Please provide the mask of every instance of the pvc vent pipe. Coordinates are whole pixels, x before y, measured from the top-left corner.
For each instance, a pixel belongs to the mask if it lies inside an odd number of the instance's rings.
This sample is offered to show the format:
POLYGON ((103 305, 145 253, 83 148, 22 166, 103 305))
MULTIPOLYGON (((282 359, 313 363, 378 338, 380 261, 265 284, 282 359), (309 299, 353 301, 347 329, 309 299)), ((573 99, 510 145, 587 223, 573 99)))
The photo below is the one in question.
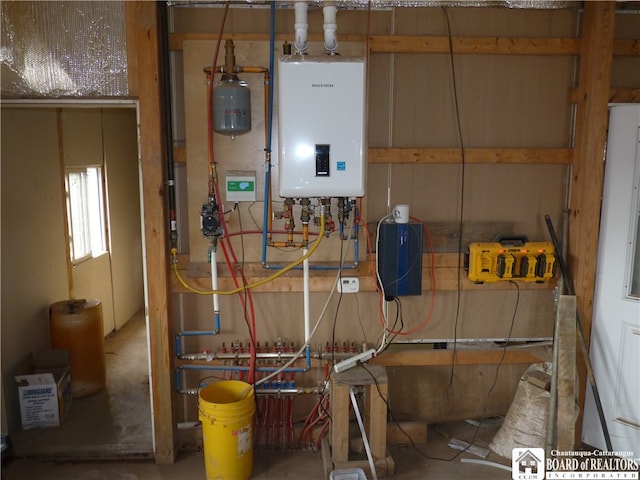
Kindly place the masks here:
POLYGON ((335 1, 325 2, 323 9, 324 21, 323 27, 324 33, 324 46, 327 54, 335 54, 338 46, 337 37, 337 25, 336 21, 337 7, 335 1))
POLYGON ((307 21, 307 14, 308 6, 306 1, 296 1, 294 6, 295 14, 295 21, 294 25, 295 35, 294 46, 296 54, 304 54, 308 48, 307 35, 308 24, 307 21))

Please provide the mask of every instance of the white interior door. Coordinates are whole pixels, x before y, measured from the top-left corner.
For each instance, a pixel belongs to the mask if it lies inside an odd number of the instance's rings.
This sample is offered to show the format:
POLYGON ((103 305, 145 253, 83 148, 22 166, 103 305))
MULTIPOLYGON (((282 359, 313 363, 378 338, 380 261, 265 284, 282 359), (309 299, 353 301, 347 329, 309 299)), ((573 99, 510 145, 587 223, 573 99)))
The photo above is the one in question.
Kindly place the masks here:
MULTIPOLYGON (((614 451, 633 451, 640 458, 640 194, 640 105, 611 106, 598 257, 590 356, 614 451)), ((606 446, 592 392, 587 384, 582 440, 586 443, 604 450, 606 446)))

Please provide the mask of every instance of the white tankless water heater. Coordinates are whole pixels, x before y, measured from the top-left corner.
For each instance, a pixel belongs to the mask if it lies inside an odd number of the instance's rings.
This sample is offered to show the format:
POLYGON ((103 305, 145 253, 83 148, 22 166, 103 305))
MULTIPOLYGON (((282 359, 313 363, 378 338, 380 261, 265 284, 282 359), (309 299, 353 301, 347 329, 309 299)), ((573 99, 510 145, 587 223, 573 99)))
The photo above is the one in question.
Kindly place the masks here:
POLYGON ((291 55, 279 58, 278 92, 279 96, 279 193, 281 197, 360 197, 364 195, 365 170, 364 166, 365 110, 365 64, 363 58, 335 56, 316 57, 291 55))

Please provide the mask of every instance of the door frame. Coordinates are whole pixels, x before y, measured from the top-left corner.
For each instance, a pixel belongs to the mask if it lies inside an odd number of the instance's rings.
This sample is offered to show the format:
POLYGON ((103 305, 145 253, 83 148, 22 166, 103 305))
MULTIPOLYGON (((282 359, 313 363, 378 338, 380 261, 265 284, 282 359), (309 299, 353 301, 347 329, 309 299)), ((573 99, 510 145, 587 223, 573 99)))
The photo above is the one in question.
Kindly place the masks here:
POLYGON ((157 419, 154 413, 157 403, 161 401, 155 393, 157 389, 153 387, 158 383, 157 378, 158 374, 162 376, 165 374, 155 369, 152 359, 152 335, 149 308, 150 299, 149 294, 149 283, 153 281, 149 274, 147 254, 147 239, 145 227, 145 198, 143 184, 143 170, 140 121, 140 102, 133 98, 93 99, 74 98, 68 99, 46 98, 42 99, 2 99, 2 108, 82 108, 93 109, 100 108, 135 109, 136 113, 138 156, 139 204, 141 211, 141 225, 144 301, 147 347, 147 352, 151 410, 150 422, 152 430, 152 447, 157 458, 157 419))

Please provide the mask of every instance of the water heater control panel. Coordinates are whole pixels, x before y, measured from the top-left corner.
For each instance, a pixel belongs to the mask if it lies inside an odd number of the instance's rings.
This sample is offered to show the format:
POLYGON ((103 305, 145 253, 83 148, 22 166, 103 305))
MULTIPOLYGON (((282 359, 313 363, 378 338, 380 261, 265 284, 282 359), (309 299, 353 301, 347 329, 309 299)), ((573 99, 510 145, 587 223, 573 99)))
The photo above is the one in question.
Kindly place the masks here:
POLYGON ((360 197, 364 195, 365 170, 365 66, 364 59, 359 57, 333 56, 318 57, 297 55, 289 55, 279 58, 278 69, 279 193, 281 197, 360 197))

